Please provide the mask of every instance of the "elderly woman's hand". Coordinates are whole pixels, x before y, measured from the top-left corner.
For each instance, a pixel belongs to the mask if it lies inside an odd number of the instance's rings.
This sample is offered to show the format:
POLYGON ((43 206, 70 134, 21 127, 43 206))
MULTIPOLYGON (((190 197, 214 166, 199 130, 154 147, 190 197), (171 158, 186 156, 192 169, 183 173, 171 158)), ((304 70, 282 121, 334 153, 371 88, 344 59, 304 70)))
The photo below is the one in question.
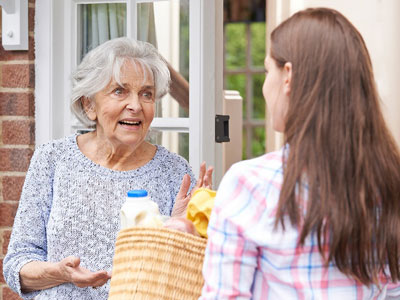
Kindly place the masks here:
POLYGON ((21 290, 25 293, 50 288, 65 283, 72 283, 77 286, 82 288, 85 287, 91 287, 95 288, 103 285, 111 278, 111 274, 104 270, 95 272, 92 272, 85 268, 80 266, 80 261, 79 257, 69 256, 58 262, 53 262, 33 261, 26 264, 21 268, 20 273, 21 290))
POLYGON ((60 271, 66 279, 67 281, 72 283, 81 288, 86 287, 91 287, 95 288, 103 285, 111 278, 111 274, 106 271, 99 271, 93 272, 81 266, 80 265, 80 260, 78 257, 70 256, 59 262, 60 271))
POLYGON ((189 200, 190 201, 191 197, 195 190, 199 188, 203 187, 211 189, 212 187, 212 178, 213 168, 211 165, 206 171, 206 164, 204 161, 200 166, 199 178, 194 188, 188 193, 191 184, 190 177, 187 173, 183 178, 181 186, 176 198, 174 206, 172 212, 171 217, 186 217, 186 211, 189 200))

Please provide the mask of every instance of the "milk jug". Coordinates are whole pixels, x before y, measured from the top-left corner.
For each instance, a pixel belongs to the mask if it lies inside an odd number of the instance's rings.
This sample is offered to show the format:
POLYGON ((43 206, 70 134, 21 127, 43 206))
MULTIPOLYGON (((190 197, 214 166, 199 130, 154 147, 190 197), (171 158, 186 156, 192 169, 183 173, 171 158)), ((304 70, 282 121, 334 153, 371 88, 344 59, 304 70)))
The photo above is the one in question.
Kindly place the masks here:
POLYGON ((162 220, 157 203, 151 201, 146 190, 129 190, 127 194, 126 200, 121 209, 120 218, 121 216, 121 229, 134 226, 155 227, 162 227, 162 220))

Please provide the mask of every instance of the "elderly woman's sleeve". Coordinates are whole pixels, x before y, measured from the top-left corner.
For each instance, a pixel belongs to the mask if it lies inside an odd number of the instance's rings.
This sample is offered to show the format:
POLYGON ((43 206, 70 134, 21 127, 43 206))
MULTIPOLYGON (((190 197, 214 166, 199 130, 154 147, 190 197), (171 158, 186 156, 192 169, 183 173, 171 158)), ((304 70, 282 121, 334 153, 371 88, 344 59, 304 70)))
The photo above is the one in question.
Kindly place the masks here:
POLYGON ((39 291, 28 293, 22 293, 21 290, 19 273, 22 267, 29 262, 34 261, 47 261, 47 253, 46 226, 51 206, 52 194, 53 170, 51 145, 41 147, 36 150, 31 160, 30 166, 26 176, 12 232, 7 253, 3 262, 3 269, 4 277, 8 285, 24 299, 31 299, 37 295, 39 291))

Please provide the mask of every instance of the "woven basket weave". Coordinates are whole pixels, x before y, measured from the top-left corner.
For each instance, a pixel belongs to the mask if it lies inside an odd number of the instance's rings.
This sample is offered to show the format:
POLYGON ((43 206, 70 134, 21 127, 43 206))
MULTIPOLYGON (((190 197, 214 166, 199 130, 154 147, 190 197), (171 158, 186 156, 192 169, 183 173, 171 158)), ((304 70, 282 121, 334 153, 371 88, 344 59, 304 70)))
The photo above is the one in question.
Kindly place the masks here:
POLYGON ((109 300, 140 300, 149 299, 172 300, 186 300, 197 299, 200 295, 204 280, 201 272, 206 244, 206 240, 189 234, 166 228, 146 228, 134 227, 121 230, 117 238, 114 258, 109 300))

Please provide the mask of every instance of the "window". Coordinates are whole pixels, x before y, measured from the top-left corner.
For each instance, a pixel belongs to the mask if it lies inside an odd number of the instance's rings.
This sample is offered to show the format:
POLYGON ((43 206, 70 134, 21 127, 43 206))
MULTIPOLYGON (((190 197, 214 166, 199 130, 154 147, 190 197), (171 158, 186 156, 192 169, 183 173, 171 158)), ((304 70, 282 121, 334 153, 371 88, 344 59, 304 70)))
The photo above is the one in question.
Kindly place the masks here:
MULTIPOLYGON (((187 95, 173 92, 156 102, 156 119, 148 136, 150 142, 163 145, 168 149, 181 155, 189 161, 189 129, 184 120, 179 120, 180 116, 187 119, 189 111, 189 93, 188 74, 189 58, 188 54, 189 42, 188 20, 189 14, 189 4, 188 0, 162 1, 137 4, 136 17, 137 39, 151 43, 156 47, 168 62, 172 73, 172 86, 181 90, 187 87, 186 91, 187 95), (159 124, 161 118, 179 118, 174 122, 180 125, 178 130, 170 127, 161 129, 159 124), (180 74, 182 68, 186 78, 180 74)), ((87 52, 108 40, 126 35, 127 31, 127 7, 126 3, 104 3, 86 4, 77 2, 77 62, 79 63, 87 52)), ((74 130, 81 132, 87 130, 71 115, 74 130)))
POLYGON ((266 52, 265 46, 266 44, 266 0, 224 0, 224 88, 230 90, 238 90, 243 99, 243 131, 242 158, 246 159, 258 156, 264 154, 266 149, 266 125, 265 121, 266 115, 265 101, 262 94, 262 87, 264 79, 264 60, 266 52))
POLYGON ((265 153, 265 101, 262 94, 262 87, 264 79, 265 37, 265 22, 238 22, 236 23, 226 23, 224 27, 225 29, 225 55, 224 78, 225 89, 232 90, 238 90, 243 98, 243 150, 242 158, 245 159, 261 155, 265 153))

